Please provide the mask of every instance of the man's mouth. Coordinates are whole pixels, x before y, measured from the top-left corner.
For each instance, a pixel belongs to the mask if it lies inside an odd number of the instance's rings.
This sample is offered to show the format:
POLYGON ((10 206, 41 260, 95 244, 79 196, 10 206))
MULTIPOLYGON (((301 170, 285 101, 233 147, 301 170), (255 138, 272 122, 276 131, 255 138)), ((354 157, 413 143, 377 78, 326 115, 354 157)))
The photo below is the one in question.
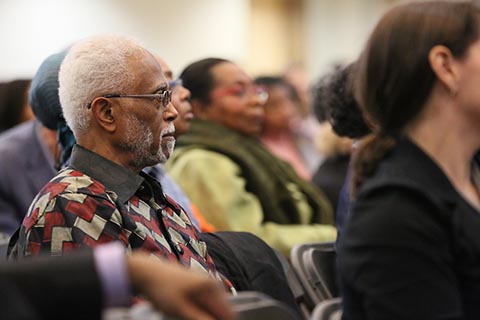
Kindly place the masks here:
POLYGON ((175 136, 175 131, 171 131, 173 132, 168 132, 162 135, 162 138, 169 137, 170 137, 174 138, 175 136))

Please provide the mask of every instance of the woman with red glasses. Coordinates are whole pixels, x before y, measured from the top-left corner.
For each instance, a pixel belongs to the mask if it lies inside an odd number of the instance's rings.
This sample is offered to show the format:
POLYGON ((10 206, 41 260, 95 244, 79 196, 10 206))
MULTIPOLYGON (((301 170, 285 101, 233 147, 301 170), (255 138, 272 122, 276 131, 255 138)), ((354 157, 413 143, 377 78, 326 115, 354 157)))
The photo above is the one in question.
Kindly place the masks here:
POLYGON ((177 141, 177 148, 173 156, 167 164, 167 170, 179 183, 187 194, 209 221, 219 230, 248 231, 260 236, 269 244, 287 255, 293 245, 306 242, 333 241, 336 235, 330 204, 324 195, 314 186, 300 178, 289 165, 272 155, 259 141, 258 135, 261 131, 264 119, 264 111, 263 106, 268 96, 262 88, 255 85, 250 77, 237 65, 227 60, 215 58, 207 58, 189 65, 180 76, 186 88, 190 90, 193 111, 195 115, 190 130, 177 141))

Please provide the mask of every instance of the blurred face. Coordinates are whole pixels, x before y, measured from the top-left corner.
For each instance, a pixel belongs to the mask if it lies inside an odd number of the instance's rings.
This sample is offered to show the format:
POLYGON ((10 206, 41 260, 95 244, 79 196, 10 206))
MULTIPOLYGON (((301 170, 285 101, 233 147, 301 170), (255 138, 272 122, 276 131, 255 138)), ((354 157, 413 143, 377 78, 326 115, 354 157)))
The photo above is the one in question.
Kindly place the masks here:
POLYGON ((265 111, 265 116, 264 131, 292 131, 298 126, 300 119, 297 107, 291 97, 291 93, 287 87, 280 85, 274 85, 268 91, 268 99, 264 107, 265 111))
POLYGON ((171 70, 164 60, 157 56, 156 55, 156 60, 160 65, 162 69, 167 80, 169 81, 172 92, 172 103, 176 109, 178 113, 178 117, 174 120, 175 132, 175 136, 177 137, 187 132, 190 126, 190 123, 194 116, 192 111, 192 107, 190 101, 190 91, 181 85, 181 83, 177 83, 173 82, 173 74, 171 70))
POLYGON ((193 119, 194 115, 192 110, 192 106, 190 102, 190 91, 184 87, 179 83, 172 88, 173 92, 172 97, 172 102, 178 113, 178 116, 174 122, 175 128, 175 136, 178 137, 185 133, 189 130, 191 121, 193 119))
POLYGON ((263 102, 261 96, 257 94, 256 87, 249 76, 243 70, 233 63, 225 62, 214 66, 210 71, 214 79, 214 87, 210 94, 211 101, 207 106, 203 106, 199 112, 200 117, 214 121, 238 132, 250 135, 256 135, 260 133, 263 123, 264 117, 263 102))
MULTIPOLYGON (((122 149, 129 151, 132 155, 132 164, 137 167, 145 167, 165 162, 170 156, 173 151, 175 143, 173 122, 177 116, 177 112, 170 102, 165 106, 161 100, 144 98, 121 98, 117 102, 123 103, 125 113, 119 124, 119 131, 123 133, 121 140, 118 146, 122 149)), ((138 80, 136 85, 132 86, 131 91, 127 94, 144 94, 161 93, 168 89, 168 84, 159 65, 150 54, 145 53, 141 59, 132 59, 131 70, 138 80)))

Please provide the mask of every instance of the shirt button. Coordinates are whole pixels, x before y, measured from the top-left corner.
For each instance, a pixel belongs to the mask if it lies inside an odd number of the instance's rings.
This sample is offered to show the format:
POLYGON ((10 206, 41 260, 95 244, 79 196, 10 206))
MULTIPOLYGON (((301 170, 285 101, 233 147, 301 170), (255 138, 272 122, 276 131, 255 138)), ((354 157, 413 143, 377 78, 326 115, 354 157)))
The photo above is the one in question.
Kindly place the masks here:
POLYGON ((179 254, 183 254, 184 250, 183 249, 180 245, 181 244, 176 244, 175 246, 177 251, 179 254))

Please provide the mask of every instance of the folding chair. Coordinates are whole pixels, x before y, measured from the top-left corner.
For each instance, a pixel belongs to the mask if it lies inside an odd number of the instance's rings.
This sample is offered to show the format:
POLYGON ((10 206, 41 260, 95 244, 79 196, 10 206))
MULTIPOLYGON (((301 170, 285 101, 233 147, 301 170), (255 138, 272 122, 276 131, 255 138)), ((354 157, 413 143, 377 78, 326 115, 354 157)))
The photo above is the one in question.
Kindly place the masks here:
POLYGON ((338 296, 338 289, 336 281, 336 255, 334 243, 310 243, 298 245, 293 248, 291 252, 291 259, 292 265, 306 293, 305 301, 310 311, 314 309, 316 305, 322 301, 338 296))
POLYGON ((310 248, 304 253, 305 269, 314 289, 319 297, 323 300, 339 296, 339 292, 337 283, 336 264, 336 254, 334 246, 330 247, 310 248))
POLYGON ((341 298, 333 298, 331 299, 325 300, 318 304, 313 311, 312 316, 311 314, 310 320, 341 320, 342 316, 341 303, 341 298))
POLYGON ((306 300, 306 293, 295 271, 290 263, 284 255, 278 251, 274 250, 279 260, 280 261, 290 288, 297 304, 304 319, 306 319, 310 316, 311 310, 306 300))
MULTIPOLYGON (((236 316, 236 320, 263 320, 267 319, 286 320, 299 320, 296 314, 287 305, 272 298, 262 293, 253 291, 243 291, 234 296, 229 297, 229 301, 236 316)), ((156 311, 149 302, 134 305, 132 308, 113 308, 105 310, 102 317, 103 320, 175 320, 174 318, 166 316, 156 311)))
POLYGON ((262 293, 251 291, 242 291, 244 292, 239 292, 237 296, 234 296, 229 299, 236 314, 236 320, 262 320, 266 319, 289 320, 299 320, 296 314, 287 306, 285 304, 273 299, 262 293))

